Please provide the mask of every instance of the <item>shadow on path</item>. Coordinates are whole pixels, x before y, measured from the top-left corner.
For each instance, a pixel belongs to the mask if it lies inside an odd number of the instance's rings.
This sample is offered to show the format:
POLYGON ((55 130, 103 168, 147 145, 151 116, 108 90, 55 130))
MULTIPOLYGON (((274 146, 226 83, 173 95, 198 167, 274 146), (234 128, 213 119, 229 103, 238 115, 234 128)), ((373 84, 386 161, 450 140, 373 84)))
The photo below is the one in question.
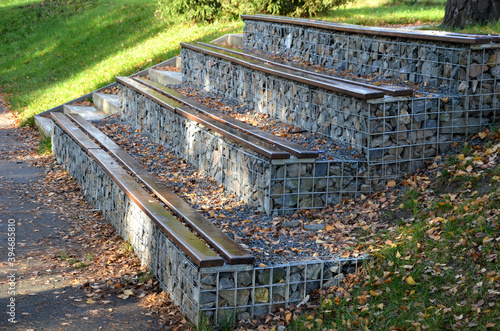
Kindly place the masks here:
MULTIPOLYGON (((95 253, 97 247, 92 248, 84 239, 86 234, 84 228, 89 223, 75 224, 74 219, 90 219, 89 205, 81 200, 82 209, 76 211, 72 218, 68 217, 68 211, 64 204, 57 202, 82 195, 74 188, 64 188, 59 192, 47 192, 45 183, 52 167, 57 167, 52 161, 50 166, 40 167, 31 166, 29 161, 19 155, 26 147, 12 114, 6 111, 0 96, 0 312, 0 329, 11 330, 97 330, 159 330, 157 318, 151 316, 146 309, 138 305, 139 299, 134 296, 123 300, 116 295, 120 292, 109 285, 114 291, 101 291, 92 289, 92 283, 100 280, 91 278, 89 283, 74 282, 79 271, 58 256, 63 253, 72 256, 82 256, 95 253), (9 251, 15 254, 15 263, 11 264, 8 260, 9 255, 8 236, 11 232, 15 233, 15 249, 9 251), (12 316, 17 323, 8 322, 12 316), (9 316, 9 303, 13 308, 9 316)), ((105 280, 110 284, 118 283, 124 279, 110 277, 105 280)))

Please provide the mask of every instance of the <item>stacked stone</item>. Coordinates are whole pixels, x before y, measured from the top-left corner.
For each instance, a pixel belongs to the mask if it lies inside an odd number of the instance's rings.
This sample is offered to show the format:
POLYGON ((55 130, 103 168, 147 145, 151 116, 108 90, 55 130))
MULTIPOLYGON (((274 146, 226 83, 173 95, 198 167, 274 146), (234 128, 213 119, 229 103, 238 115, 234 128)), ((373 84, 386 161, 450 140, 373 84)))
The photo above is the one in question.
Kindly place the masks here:
MULTIPOLYGON (((92 150, 86 152, 55 123, 53 133, 53 149, 57 159, 82 187, 85 196, 115 226, 122 237, 131 243, 143 262, 148 265, 157 277, 163 289, 170 294, 175 304, 179 305, 186 316, 192 321, 197 323, 201 314, 221 322, 235 315, 239 319, 245 319, 266 314, 299 302, 315 290, 340 284, 346 273, 353 273, 366 256, 355 259, 327 260, 315 260, 299 262, 293 264, 267 267, 239 266, 227 266, 198 269, 133 201, 120 188, 92 157, 96 152, 92 150)), ((288 170, 285 165, 278 171, 301 172, 303 165, 291 165, 288 170)), ((315 171, 323 172, 323 166, 318 166, 315 171)), ((326 164, 324 172, 329 170, 326 164)))
POLYGON ((305 261, 297 264, 260 268, 250 270, 222 271, 202 272, 200 280, 201 287, 200 296, 200 311, 208 317, 215 318, 220 321, 234 314, 238 320, 269 314, 276 310, 301 301, 309 294, 315 290, 340 284, 344 278, 346 273, 354 273, 361 260, 347 259, 346 260, 324 261, 305 261))
POLYGON ((143 95, 125 86, 121 86, 120 97, 122 101, 122 118, 129 123, 139 128, 151 137, 152 141, 161 144, 222 184, 229 190, 235 192, 244 201, 252 205, 269 206, 269 200, 270 170, 271 164, 269 159, 246 148, 187 118, 161 106, 143 95))
POLYGON ((367 166, 365 161, 349 160, 333 160, 327 161, 291 162, 273 165, 272 171, 271 188, 271 210, 276 214, 292 213, 299 209, 307 209, 322 208, 327 205, 334 205, 342 201, 343 197, 352 197, 361 192, 365 192, 369 191, 367 184, 366 176, 367 166))
POLYGON ((81 186, 87 200, 103 213, 106 219, 111 222, 123 239, 129 242, 140 257, 142 263, 148 265, 155 274, 165 290, 169 292, 174 302, 179 305, 187 316, 193 321, 197 321, 198 315, 198 302, 192 300, 199 291, 199 272, 192 262, 159 228, 121 189, 91 156, 84 151, 79 145, 55 123, 52 138, 53 150, 57 160, 77 181, 81 186))
POLYGON ((122 85, 121 95, 123 119, 135 126, 139 127, 152 138, 154 142, 162 144, 193 165, 209 174, 231 191, 235 192, 244 201, 252 205, 261 206, 269 214, 282 214, 306 208, 319 208, 341 201, 343 197, 353 196, 361 191, 367 192, 369 186, 366 177, 366 162, 354 158, 347 163, 341 160, 335 160, 318 164, 312 159, 303 160, 293 159, 286 161, 273 161, 249 151, 244 151, 243 147, 174 112, 162 107, 146 97, 122 85))
POLYGON ((484 45, 480 47, 472 47, 466 44, 462 44, 432 41, 374 36, 337 31, 299 25, 272 23, 263 21, 245 20, 245 30, 244 47, 250 50, 257 50, 296 58, 340 72, 348 71, 361 75, 376 75, 401 81, 401 82, 422 83, 429 87, 445 89, 471 95, 477 92, 484 94, 498 93, 495 89, 498 84, 497 80, 500 75, 500 61, 498 45, 484 45), (476 91, 481 81, 493 86, 481 87, 486 91, 476 91))

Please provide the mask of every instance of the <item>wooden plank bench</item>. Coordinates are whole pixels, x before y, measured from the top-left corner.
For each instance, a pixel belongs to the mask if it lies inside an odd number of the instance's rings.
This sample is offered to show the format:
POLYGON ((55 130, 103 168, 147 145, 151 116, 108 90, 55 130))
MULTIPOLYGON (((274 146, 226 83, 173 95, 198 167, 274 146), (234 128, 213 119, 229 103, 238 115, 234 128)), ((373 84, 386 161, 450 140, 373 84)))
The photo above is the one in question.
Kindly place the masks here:
POLYGON ((175 213, 179 217, 186 223, 215 250, 225 258, 228 264, 253 264, 255 258, 229 237, 210 221, 200 214, 181 198, 168 188, 135 159, 103 133, 88 121, 78 115, 67 115, 74 121, 91 137, 98 142, 115 157, 131 172, 150 190, 175 213))
POLYGON ((246 57, 242 55, 223 50, 218 49, 197 43, 181 43, 181 47, 188 49, 232 62, 248 68, 291 80, 297 82, 302 83, 358 98, 365 100, 383 98, 384 94, 383 92, 350 83, 342 82, 311 75, 308 73, 298 71, 293 69, 289 69, 246 57))
POLYGON ((276 136, 270 133, 238 120, 230 116, 210 108, 202 104, 171 89, 165 87, 145 78, 138 77, 134 78, 147 86, 176 101, 194 109, 214 119, 268 143, 287 151, 298 158, 314 158, 318 157, 319 153, 315 151, 298 144, 276 136))
POLYGON ((385 95, 394 96, 411 96, 413 93, 413 89, 399 86, 395 86, 382 84, 376 85, 360 78, 359 79, 353 78, 343 78, 329 74, 326 72, 318 72, 313 68, 303 65, 301 65, 278 59, 265 55, 249 52, 242 49, 227 46, 204 43, 197 43, 201 45, 218 49, 241 55, 245 57, 268 63, 283 68, 293 68, 293 69, 310 75, 343 83, 352 84, 383 92, 385 95))
POLYGON ((134 203, 136 203, 141 209, 184 253, 188 255, 197 266, 202 267, 209 267, 220 266, 224 264, 224 259, 193 233, 174 216, 167 211, 159 202, 152 200, 151 195, 143 189, 139 183, 129 175, 123 167, 119 164, 106 152, 95 143, 83 132, 65 115, 61 113, 51 113, 51 116, 55 123, 71 137, 112 179, 134 203))
POLYGON ((395 29, 378 27, 372 27, 326 21, 286 17, 282 16, 266 15, 241 15, 242 20, 250 20, 297 25, 350 33, 391 37, 443 42, 462 44, 469 44, 474 45, 487 44, 500 41, 500 35, 495 35, 465 34, 442 31, 410 30, 395 29))
POLYGON ((282 149, 267 142, 263 141, 203 114, 196 110, 183 105, 169 98, 136 80, 126 77, 116 77, 117 82, 138 92, 156 102, 162 106, 170 110, 194 121, 254 151, 270 159, 286 159, 290 158, 290 153, 282 149))

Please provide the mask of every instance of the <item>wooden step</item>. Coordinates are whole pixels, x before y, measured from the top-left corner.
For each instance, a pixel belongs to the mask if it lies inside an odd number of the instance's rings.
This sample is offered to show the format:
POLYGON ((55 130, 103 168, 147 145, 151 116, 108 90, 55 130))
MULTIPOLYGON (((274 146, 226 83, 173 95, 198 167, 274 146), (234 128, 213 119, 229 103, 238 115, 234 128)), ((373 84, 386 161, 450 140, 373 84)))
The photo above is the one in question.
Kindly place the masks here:
POLYGON ((263 72, 279 77, 288 79, 297 82, 317 87, 358 98, 365 100, 383 98, 385 93, 350 83, 341 82, 323 78, 295 70, 286 68, 246 57, 242 55, 223 50, 218 49, 197 43, 181 43, 182 47, 188 49, 232 62, 251 69, 263 72))
POLYGON ((93 125, 82 117, 77 115, 69 115, 83 130, 99 143, 114 156, 148 188, 162 201, 179 217, 186 223, 213 248, 226 259, 228 264, 252 264, 254 261, 254 257, 246 252, 243 248, 234 241, 211 222, 200 214, 181 198, 172 191, 166 187, 166 185, 153 176, 147 169, 93 125))
POLYGON ((245 133, 253 136, 259 139, 289 152, 293 155, 299 158, 315 158, 319 156, 318 152, 307 148, 301 145, 292 142, 255 127, 251 125, 240 121, 213 109, 207 107, 202 104, 171 89, 164 87, 144 78, 137 77, 136 80, 151 88, 176 101, 194 109, 220 122, 228 125, 245 133))
POLYGON ((170 239, 200 267, 209 267, 220 266, 224 264, 224 260, 206 244, 194 234, 175 217, 171 214, 158 202, 152 199, 151 195, 142 188, 140 184, 135 181, 120 164, 115 161, 108 153, 103 150, 94 142, 78 127, 65 115, 61 113, 51 113, 51 117, 57 125, 69 135, 70 135, 75 142, 92 157, 123 191, 135 203, 140 207, 170 239))
POLYGON ((214 119, 191 108, 183 105, 146 86, 138 81, 127 77, 116 77, 117 82, 138 92, 154 101, 160 105, 170 110, 194 121, 252 150, 259 154, 271 159, 287 159, 291 157, 289 152, 249 135, 230 126, 214 119))
POLYGON ((443 31, 409 30, 398 29, 378 27, 373 27, 318 20, 269 15, 241 15, 241 20, 247 20, 262 21, 280 24, 289 24, 301 26, 305 26, 330 30, 359 34, 412 39, 455 43, 462 44, 487 44, 500 41, 499 35, 490 35, 468 34, 458 33, 443 31))
POLYGON ((348 78, 340 77, 329 74, 326 72, 318 72, 314 69, 305 65, 301 65, 263 55, 250 52, 237 48, 227 46, 204 43, 200 43, 198 44, 226 51, 260 61, 284 68, 293 68, 294 70, 325 79, 343 83, 352 84, 383 92, 385 95, 394 96, 411 96, 413 93, 413 89, 404 87, 381 84, 375 85, 374 83, 364 79, 358 78, 348 78))

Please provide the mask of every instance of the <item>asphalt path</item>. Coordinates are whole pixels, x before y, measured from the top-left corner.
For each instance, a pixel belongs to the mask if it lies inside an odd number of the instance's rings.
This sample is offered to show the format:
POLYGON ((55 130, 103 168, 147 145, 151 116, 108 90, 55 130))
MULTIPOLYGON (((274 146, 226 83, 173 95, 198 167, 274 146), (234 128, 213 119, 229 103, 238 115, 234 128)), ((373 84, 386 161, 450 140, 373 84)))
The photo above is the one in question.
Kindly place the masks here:
POLYGON ((88 292, 84 291, 82 286, 72 283, 74 268, 58 261, 55 257, 60 252, 79 251, 78 240, 68 240, 69 234, 74 239, 80 229, 83 237, 84 230, 75 226, 73 219, 68 219, 63 207, 42 202, 56 197, 48 195, 43 186, 48 170, 43 167, 32 166, 27 162, 12 156, 11 152, 23 148, 23 138, 12 114, 5 110, 0 101, 0 312, 0 329, 17 330, 158 330, 158 320, 138 304, 139 299, 132 297, 125 300, 110 294, 105 304, 88 303, 88 292))

